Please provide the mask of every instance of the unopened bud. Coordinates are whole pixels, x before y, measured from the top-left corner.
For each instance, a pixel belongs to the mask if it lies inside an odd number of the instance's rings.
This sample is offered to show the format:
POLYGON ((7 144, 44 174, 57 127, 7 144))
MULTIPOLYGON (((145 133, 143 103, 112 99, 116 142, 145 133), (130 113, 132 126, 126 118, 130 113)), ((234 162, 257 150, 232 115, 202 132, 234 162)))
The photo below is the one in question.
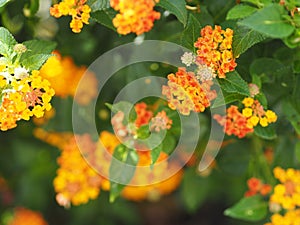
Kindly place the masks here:
POLYGON ((27 49, 25 45, 21 44, 16 44, 13 49, 16 53, 21 54, 27 51, 27 49))

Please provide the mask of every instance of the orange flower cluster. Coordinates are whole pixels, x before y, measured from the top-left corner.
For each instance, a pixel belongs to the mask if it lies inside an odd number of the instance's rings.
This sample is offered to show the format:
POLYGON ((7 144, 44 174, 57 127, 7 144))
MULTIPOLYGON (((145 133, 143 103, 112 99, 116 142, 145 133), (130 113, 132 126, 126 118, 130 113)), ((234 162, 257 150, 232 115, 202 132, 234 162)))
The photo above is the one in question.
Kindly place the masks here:
POLYGON ((246 136, 246 134, 254 132, 253 128, 248 127, 247 124, 247 120, 245 116, 241 113, 239 111, 237 106, 232 105, 227 109, 227 113, 226 116, 222 116, 218 114, 214 115, 213 118, 222 126, 224 126, 224 132, 228 135, 234 135, 240 138, 242 138, 246 136))
POLYGON ((168 177, 165 171, 171 171, 177 169, 177 165, 168 164, 168 163, 165 159, 169 156, 165 153, 161 152, 159 157, 157 161, 154 165, 153 169, 149 168, 152 162, 151 155, 150 151, 138 151, 139 158, 138 167, 132 179, 132 183, 148 183, 151 185, 135 186, 131 186, 129 185, 124 188, 122 192, 122 196, 127 199, 135 201, 150 200, 154 201, 159 199, 163 195, 169 194, 175 190, 179 185, 182 179, 183 174, 183 170, 179 170, 173 175, 168 177))
MULTIPOLYGON (((58 194, 57 193, 56 199, 59 204, 64 206, 69 207, 71 203, 74 205, 78 205, 86 203, 91 199, 95 199, 99 195, 100 191, 101 184, 102 178, 98 175, 96 171, 89 166, 83 157, 77 145, 75 138, 71 138, 68 144, 63 147, 61 156, 58 159, 59 168, 57 171, 57 175, 53 181, 55 190, 58 194)), ((78 136, 81 140, 82 143, 85 143, 86 147, 90 151, 95 151, 96 146, 94 144, 89 135, 78 136)))
POLYGON ((83 26, 83 24, 89 24, 89 20, 90 16, 91 8, 86 4, 87 0, 64 0, 59 3, 60 4, 55 4, 54 6, 50 8, 50 14, 55 17, 58 18, 62 16, 66 16, 68 15, 72 16, 72 20, 70 23, 70 27, 74 33, 80 33, 83 26))
POLYGON ((254 127, 258 125, 258 123, 263 127, 267 126, 271 123, 276 122, 277 118, 276 114, 270 110, 265 111, 259 101, 249 97, 246 97, 242 102, 245 106, 242 110, 242 114, 239 110, 237 106, 230 106, 227 110, 226 116, 214 115, 214 117, 221 126, 224 126, 224 132, 228 135, 234 135, 242 139, 245 135, 254 131, 254 127))
POLYGON ((246 198, 247 197, 253 196, 257 194, 262 194, 260 195, 264 196, 270 193, 272 189, 272 187, 271 185, 262 183, 262 181, 260 179, 253 177, 247 181, 247 185, 249 189, 245 194, 246 198))
POLYGON ((171 128, 173 121, 167 116, 165 111, 160 111, 162 112, 158 112, 156 116, 151 119, 151 123, 150 130, 155 130, 153 131, 159 132, 161 130, 166 130, 171 128))
POLYGON ((136 121, 135 119, 135 124, 137 128, 144 125, 148 124, 150 120, 153 116, 153 112, 149 110, 147 110, 147 104, 143 102, 139 103, 138 103, 134 106, 137 116, 136 121))
POLYGON ((31 76, 25 69, 21 68, 18 72, 18 68, 16 68, 12 77, 8 72, 6 67, 3 67, 0 76, 0 86, 2 102, 0 106, 0 130, 5 131, 13 128, 17 126, 16 122, 22 119, 25 120, 29 120, 33 116, 39 118, 43 116, 45 111, 49 111, 51 108, 50 100, 54 94, 54 90, 50 86, 49 81, 41 77, 38 71, 32 71, 31 76), (22 75, 18 74, 21 70, 22 75))
POLYGON ((12 220, 7 224, 10 225, 48 225, 48 224, 44 219, 42 215, 38 212, 33 211, 28 209, 22 208, 17 208, 14 210, 14 214, 12 220))
POLYGON ((220 26, 215 25, 214 29, 208 25, 201 30, 201 35, 198 39, 194 44, 197 49, 197 56, 196 61, 200 64, 204 64, 211 68, 217 72, 219 78, 226 78, 226 73, 234 70, 236 66, 235 58, 233 57, 232 46, 233 30, 227 28, 226 30, 222 30, 220 26))
POLYGON ((84 65, 80 67, 76 66, 71 57, 62 57, 58 52, 54 52, 55 55, 49 58, 45 64, 42 67, 40 71, 40 75, 50 81, 51 84, 55 91, 56 95, 63 98, 69 96, 74 97, 76 92, 75 101, 79 104, 84 105, 88 105, 92 99, 97 96, 97 89, 98 85, 97 80, 94 73, 88 71, 84 65), (81 82, 80 86, 77 85, 84 74, 84 82, 81 82))
POLYGON ((168 85, 162 87, 162 94, 166 96, 168 100, 168 104, 170 108, 174 110, 177 109, 181 114, 185 115, 189 115, 191 111, 199 112, 203 112, 206 108, 210 106, 210 100, 216 99, 216 91, 211 89, 212 84, 213 86, 213 81, 207 81, 200 83, 193 72, 187 72, 185 68, 178 68, 178 72, 174 73, 168 75, 168 85))
POLYGON ((135 33, 139 35, 152 29, 154 21, 160 19, 160 13, 153 10, 155 4, 159 2, 159 0, 110 0, 111 7, 115 10, 119 12, 113 20, 113 24, 117 29, 117 33, 124 35, 131 33, 135 33))

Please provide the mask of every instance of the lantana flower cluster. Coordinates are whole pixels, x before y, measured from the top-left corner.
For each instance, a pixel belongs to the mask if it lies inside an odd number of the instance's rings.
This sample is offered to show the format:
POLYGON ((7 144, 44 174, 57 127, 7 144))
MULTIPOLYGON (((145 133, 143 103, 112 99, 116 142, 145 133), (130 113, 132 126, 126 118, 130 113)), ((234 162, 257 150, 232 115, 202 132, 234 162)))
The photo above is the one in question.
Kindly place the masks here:
POLYGON ((226 116, 222 116, 218 114, 214 115, 214 119, 222 126, 224 126, 224 132, 228 135, 234 135, 240 138, 245 137, 248 133, 252 133, 254 131, 254 127, 259 124, 263 127, 267 126, 271 123, 276 122, 277 118, 276 113, 270 110, 265 111, 263 107, 258 100, 256 100, 250 97, 246 97, 242 102, 244 107, 240 113, 238 106, 232 105, 227 109, 226 116))
POLYGON ((197 49, 197 53, 196 60, 198 64, 203 64, 213 69, 217 74, 219 78, 225 78, 227 72, 233 71, 237 65, 235 61, 235 58, 233 54, 232 47, 233 30, 229 28, 223 30, 219 25, 215 25, 214 29, 209 25, 204 27, 201 31, 201 35, 198 39, 194 44, 197 49))
POLYGON ((13 128, 17 126, 17 121, 22 120, 29 120, 33 116, 39 118, 43 116, 45 111, 49 111, 51 108, 50 99, 55 95, 54 89, 50 87, 50 82, 40 76, 40 72, 36 70, 32 71, 29 70, 20 64, 17 59, 26 51, 26 46, 17 43, 14 48, 16 59, 13 63, 9 58, 4 56, 0 58, 0 103, 1 101, 0 109, 0 130, 5 131, 13 128))
POLYGON ((11 219, 8 223, 8 225, 48 225, 48 224, 43 217, 41 213, 25 208, 21 207, 19 207, 15 209, 13 213, 13 217, 11 219))
POLYGON ((203 112, 206 108, 210 106, 210 101, 216 98, 216 91, 211 89, 213 82, 209 80, 208 81, 200 82, 198 81, 196 76, 195 76, 194 72, 187 72, 185 67, 180 67, 174 75, 173 73, 168 75, 168 84, 162 87, 162 94, 165 95, 168 100, 168 106, 173 110, 177 109, 182 115, 189 115, 191 111, 198 112, 203 112))
POLYGON ((42 67, 40 71, 41 76, 50 81, 52 86, 55 91, 56 96, 64 98, 68 96, 72 96, 77 103, 81 105, 85 105, 89 104, 91 100, 95 98, 97 95, 98 82, 95 74, 88 70, 86 66, 77 66, 74 62, 72 58, 68 56, 61 56, 59 52, 55 51, 54 56, 50 57, 42 67), (84 76, 84 81, 78 87, 79 81, 84 76))
POLYGON ((113 9, 119 12, 112 21, 114 26, 116 27, 119 34, 125 35, 131 33, 135 33, 139 35, 152 29, 154 21, 160 19, 160 13, 153 9, 155 5, 160 0, 110 0, 110 4, 113 9))
POLYGON ((273 193, 270 198, 270 203, 269 201, 271 211, 274 213, 271 217, 271 222, 264 225, 279 225, 283 224, 292 225, 300 224, 300 171, 292 168, 284 169, 280 167, 276 167, 273 171, 274 175, 279 181, 280 183, 275 186, 273 193), (279 212, 285 211, 283 215, 279 212))
POLYGON ((91 8, 86 4, 87 0, 64 0, 50 8, 50 14, 55 17, 58 18, 62 16, 68 16, 66 15, 72 16, 72 19, 70 23, 70 27, 74 33, 79 33, 83 27, 83 24, 89 24, 89 20, 90 16, 91 8))
POLYGON ((264 184, 262 180, 255 177, 251 177, 247 182, 247 185, 249 189, 245 194, 245 197, 248 197, 253 196, 259 194, 263 196, 265 196, 269 194, 272 190, 272 186, 269 184, 264 184))

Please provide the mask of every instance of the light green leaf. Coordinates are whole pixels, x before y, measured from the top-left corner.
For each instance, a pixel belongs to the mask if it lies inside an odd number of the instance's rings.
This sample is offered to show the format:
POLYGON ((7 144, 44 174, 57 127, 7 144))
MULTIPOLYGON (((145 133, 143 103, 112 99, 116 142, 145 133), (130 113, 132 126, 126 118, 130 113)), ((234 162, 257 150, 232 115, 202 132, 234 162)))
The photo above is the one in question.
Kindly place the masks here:
POLYGON ((91 18, 92 18, 97 22, 115 31, 116 31, 116 29, 113 24, 112 21, 115 16, 116 16, 117 12, 112 9, 113 8, 107 8, 109 9, 99 10, 91 13, 91 18))
POLYGON ((257 125, 254 129, 254 134, 264 139, 268 140, 272 140, 276 138, 277 138, 277 136, 275 130, 272 126, 263 127, 259 125, 257 125))
POLYGON ((57 44, 55 42, 42 40, 29 40, 31 41, 26 41, 21 44, 24 44, 27 48, 27 52, 26 52, 22 55, 26 55, 27 53, 27 56, 37 54, 49 54, 55 49, 57 44))
POLYGON ((158 159, 160 155, 160 153, 161 153, 163 149, 163 145, 161 144, 159 145, 153 149, 152 149, 150 153, 151 153, 151 165, 154 165, 158 159))
POLYGON ((286 21, 282 19, 282 14, 284 10, 284 8, 278 4, 271 4, 259 10, 255 13, 250 16, 239 22, 240 25, 249 27, 250 28, 256 31, 271 37, 274 38, 282 38, 287 37, 292 34, 295 28, 290 24, 286 21))
POLYGON ((299 120, 300 122, 300 117, 299 104, 298 99, 295 101, 293 101, 289 99, 286 99, 282 101, 283 105, 282 106, 283 112, 294 128, 298 135, 300 135, 300 125, 299 120))
POLYGON ((14 45, 18 43, 16 41, 10 32, 5 28, 4 27, 0 27, 0 54, 1 54, 6 57, 8 57, 12 54, 14 45))
POLYGON ((225 215, 233 218, 238 219, 255 222, 255 221, 259 221, 263 219, 267 216, 268 208, 268 204, 267 202, 262 200, 260 196, 254 196, 250 197, 247 197, 242 199, 236 204, 232 207, 227 209, 224 213, 225 215))
POLYGON ((179 21, 184 25, 184 28, 187 24, 187 10, 185 6, 186 4, 185 0, 160 0, 158 4, 156 5, 160 6, 176 16, 179 21))
POLYGON ((226 20, 232 20, 244 18, 248 16, 249 16, 256 11, 257 11, 257 8, 252 7, 248 5, 242 4, 237 4, 239 5, 235 5, 232 9, 230 9, 227 15, 226 20))
POLYGON ((110 192, 110 202, 114 202, 116 198, 120 195, 125 185, 129 183, 134 175, 137 163, 138 163, 138 155, 136 151, 128 148, 126 146, 122 145, 118 145, 115 149, 113 155, 113 156, 109 170, 109 175, 111 187, 110 192))
POLYGON ((242 79, 240 75, 235 71, 234 71, 226 74, 226 78, 219 79, 218 81, 222 89, 229 93, 235 93, 243 95, 248 96, 250 95, 248 85, 246 81, 242 79))
POLYGON ((191 13, 190 12, 188 19, 187 25, 182 33, 181 40, 182 45, 187 48, 193 51, 194 51, 195 47, 194 48, 194 43, 198 38, 200 36, 201 24, 199 20, 191 13))
POLYGON ((45 63, 48 58, 52 56, 51 54, 36 54, 22 59, 24 60, 20 61, 22 66, 23 66, 29 70, 36 70, 40 69, 41 66, 45 63))
POLYGON ((0 7, 2 7, 7 4, 10 0, 0 0, 0 7))
POLYGON ((233 53, 235 57, 236 57, 243 53, 248 49, 257 43, 258 43, 266 39, 267 38, 265 35, 261 34, 258 32, 243 26, 237 26, 235 30, 234 29, 233 44, 233 53))
POLYGON ((90 7, 92 11, 93 12, 106 9, 110 8, 110 1, 108 0, 88 0, 87 3, 90 7))

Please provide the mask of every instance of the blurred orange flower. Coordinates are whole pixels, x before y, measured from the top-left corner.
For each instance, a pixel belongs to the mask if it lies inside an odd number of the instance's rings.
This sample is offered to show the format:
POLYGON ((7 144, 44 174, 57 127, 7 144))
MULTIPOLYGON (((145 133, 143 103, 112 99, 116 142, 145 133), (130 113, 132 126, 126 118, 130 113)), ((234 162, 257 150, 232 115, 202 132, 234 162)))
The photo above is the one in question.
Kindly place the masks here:
POLYGON ((19 207, 14 210, 14 214, 12 219, 13 220, 9 222, 8 225, 48 225, 48 224, 44 219, 42 215, 38 212, 37 212, 27 209, 19 207))

